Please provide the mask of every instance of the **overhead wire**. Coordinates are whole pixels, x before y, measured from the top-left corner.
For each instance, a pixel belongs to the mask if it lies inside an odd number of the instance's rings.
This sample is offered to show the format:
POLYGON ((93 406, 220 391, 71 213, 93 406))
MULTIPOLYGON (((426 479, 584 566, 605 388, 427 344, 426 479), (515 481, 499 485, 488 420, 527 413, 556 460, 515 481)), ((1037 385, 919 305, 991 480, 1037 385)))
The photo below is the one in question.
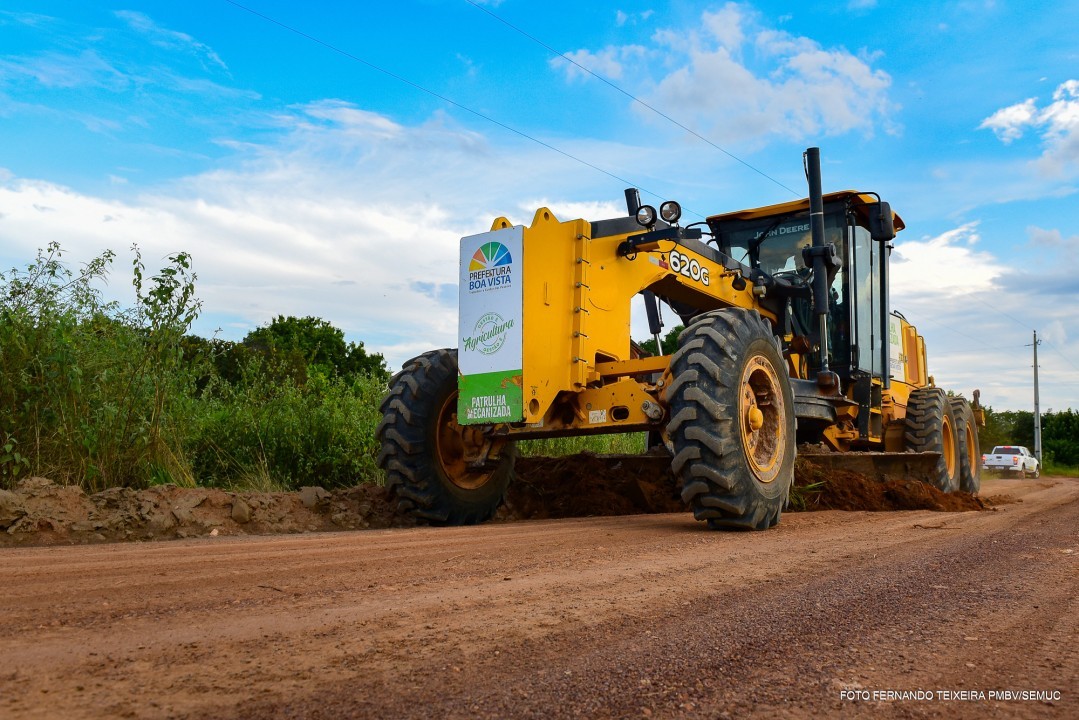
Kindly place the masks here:
POLYGON ((488 8, 473 0, 464 1, 544 48, 558 58, 562 59, 605 84, 712 147, 732 159, 791 193, 800 199, 804 195, 795 191, 788 186, 725 149, 706 137, 609 80, 588 68, 567 55, 560 52, 547 43, 508 21, 488 8))
MULTIPOLYGON (((237 8, 319 45, 333 52, 363 65, 435 98, 568 158, 620 182, 625 186, 637 187, 640 191, 662 200, 663 196, 642 187, 633 182, 553 145, 515 128, 497 119, 463 104, 407 78, 274 18, 233 0, 222 0, 237 8)), ((704 215, 685 209, 703 218, 704 215)))
MULTIPOLYGON (((223 0, 228 4, 404 84, 525 139, 537 144, 626 185, 637 187, 643 192, 660 200, 663 196, 588 161, 451 98, 279 20, 234 0, 223 0)), ((701 140, 732 159, 798 197, 803 196, 788 186, 725 149, 701 134, 564 54, 473 0, 464 0, 470 5, 543 47, 559 58, 566 61, 688 133, 701 140)), ((974 298, 999 314, 1028 329, 1027 324, 979 297, 974 298)), ((981 342, 975 338, 938 321, 943 326, 964 337, 981 342)), ((1074 363, 1055 347, 1051 346, 1074 368, 1074 363)), ((704 216, 687 209, 697 215, 704 216)))
MULTIPOLYGON (((549 51, 556 57, 567 62, 615 90, 731 158, 764 177, 798 197, 802 196, 791 188, 723 148, 709 139, 611 81, 575 60, 567 54, 559 52, 549 44, 510 22, 490 9, 473 0, 465 0, 465 2, 549 51)), ((1027 324, 976 295, 975 299, 999 314, 1028 329, 1027 324)), ((943 323, 939 324, 964 337, 980 342, 982 341, 943 323)), ((1074 368, 1072 361, 1061 353, 1074 368)))
POLYGON ((1044 343, 1056 352, 1075 370, 1079 371, 1079 367, 1061 350, 1057 346, 1050 342, 1043 339, 1040 341, 1044 343))

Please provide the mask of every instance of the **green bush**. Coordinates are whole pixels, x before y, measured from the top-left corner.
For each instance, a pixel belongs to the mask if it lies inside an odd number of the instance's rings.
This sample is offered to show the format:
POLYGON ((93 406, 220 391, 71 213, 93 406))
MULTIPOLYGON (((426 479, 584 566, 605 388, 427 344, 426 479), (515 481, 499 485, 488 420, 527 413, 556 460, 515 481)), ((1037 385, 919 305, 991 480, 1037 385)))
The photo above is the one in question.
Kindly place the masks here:
POLYGON ((128 313, 101 299, 91 282, 104 278, 114 257, 110 251, 99 256, 76 275, 61 262, 62 250, 52 243, 26 269, 0 273, 0 433, 14 450, 0 457, 5 484, 27 473, 45 475, 59 482, 80 484, 92 491, 118 485, 143 485, 149 482, 192 482, 179 450, 185 418, 178 413, 191 376, 177 351, 177 341, 198 313, 187 254, 176 254, 159 274, 147 279, 137 248, 135 252, 135 284, 139 306, 128 313))
POLYGON ((194 427, 188 437, 186 450, 200 484, 233 487, 253 486, 295 489, 303 485, 340 487, 382 480, 375 462, 378 452, 374 434, 381 417, 378 408, 386 387, 382 377, 364 375, 345 378, 312 373, 303 384, 284 378, 266 383, 262 358, 251 358, 237 384, 217 380, 206 388, 198 402, 200 407, 194 427))
POLYGON ((277 489, 312 484, 339 486, 380 480, 374 436, 386 377, 381 355, 366 355, 362 344, 344 343, 343 334, 322 320, 282 318, 252 334, 264 341, 240 344, 185 335, 201 308, 194 292, 195 278, 187 253, 176 253, 159 273, 148 276, 137 247, 132 270, 137 303, 130 311, 102 301, 92 284, 106 277, 114 256, 107 251, 76 274, 63 264, 61 248, 53 243, 25 269, 0 273, 0 483, 9 487, 28 474, 43 475, 59 483, 80 485, 91 493, 113 486, 143 487, 160 483, 277 489))

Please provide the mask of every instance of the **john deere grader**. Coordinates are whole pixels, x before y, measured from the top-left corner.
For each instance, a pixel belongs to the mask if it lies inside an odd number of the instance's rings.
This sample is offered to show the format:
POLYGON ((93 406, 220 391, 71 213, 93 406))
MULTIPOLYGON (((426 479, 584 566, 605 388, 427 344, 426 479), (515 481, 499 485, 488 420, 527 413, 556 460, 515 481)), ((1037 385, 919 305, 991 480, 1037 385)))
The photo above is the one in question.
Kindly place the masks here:
POLYGON ((815 447, 829 459, 848 458, 894 474, 917 472, 944 491, 979 490, 978 403, 950 397, 928 376, 923 338, 889 303, 889 250, 902 221, 876 193, 849 191, 822 194, 818 149, 804 153, 810 197, 796 202, 711 216, 704 222, 681 225, 679 204, 641 205, 637 191, 626 190, 628 217, 561 221, 541 207, 528 228, 497 218, 489 232, 461 239, 459 347, 430 351, 408 362, 391 381, 382 409, 379 462, 403 508, 436 524, 467 524, 487 521, 499 506, 513 477, 516 439, 641 432, 670 452, 673 473, 694 516, 715 528, 765 529, 776 524, 789 497, 797 448, 815 447), (658 338, 662 305, 686 325, 674 355, 648 356, 630 338, 631 301, 643 298, 652 334, 658 338))

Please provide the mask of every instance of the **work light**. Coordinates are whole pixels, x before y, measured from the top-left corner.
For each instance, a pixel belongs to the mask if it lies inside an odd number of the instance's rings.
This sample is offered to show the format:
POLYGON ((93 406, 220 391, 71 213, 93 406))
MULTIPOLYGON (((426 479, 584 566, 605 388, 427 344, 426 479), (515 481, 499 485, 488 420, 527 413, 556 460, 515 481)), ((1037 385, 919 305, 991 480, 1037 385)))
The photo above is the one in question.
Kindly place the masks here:
POLYGON ((682 210, 678 202, 669 200, 661 204, 660 211, 660 215, 664 221, 670 224, 676 223, 680 218, 682 210))
POLYGON ((636 211, 636 220, 638 224, 644 227, 652 227, 656 222, 657 216, 656 209, 649 205, 643 205, 636 211))

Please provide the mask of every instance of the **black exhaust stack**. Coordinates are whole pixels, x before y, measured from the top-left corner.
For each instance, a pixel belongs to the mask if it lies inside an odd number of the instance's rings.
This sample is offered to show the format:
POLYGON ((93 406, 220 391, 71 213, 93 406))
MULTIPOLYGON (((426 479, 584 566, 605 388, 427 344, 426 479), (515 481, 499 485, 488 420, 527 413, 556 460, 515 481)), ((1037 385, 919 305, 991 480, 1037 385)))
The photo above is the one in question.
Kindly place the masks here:
POLYGON ((810 147, 804 153, 805 167, 809 188, 810 222, 812 246, 803 251, 804 260, 813 270, 812 288, 814 312, 818 318, 820 338, 820 369, 817 380, 820 387, 835 387, 839 378, 829 368, 828 312, 829 308, 829 285, 839 265, 834 245, 825 243, 823 199, 819 147, 810 147))

